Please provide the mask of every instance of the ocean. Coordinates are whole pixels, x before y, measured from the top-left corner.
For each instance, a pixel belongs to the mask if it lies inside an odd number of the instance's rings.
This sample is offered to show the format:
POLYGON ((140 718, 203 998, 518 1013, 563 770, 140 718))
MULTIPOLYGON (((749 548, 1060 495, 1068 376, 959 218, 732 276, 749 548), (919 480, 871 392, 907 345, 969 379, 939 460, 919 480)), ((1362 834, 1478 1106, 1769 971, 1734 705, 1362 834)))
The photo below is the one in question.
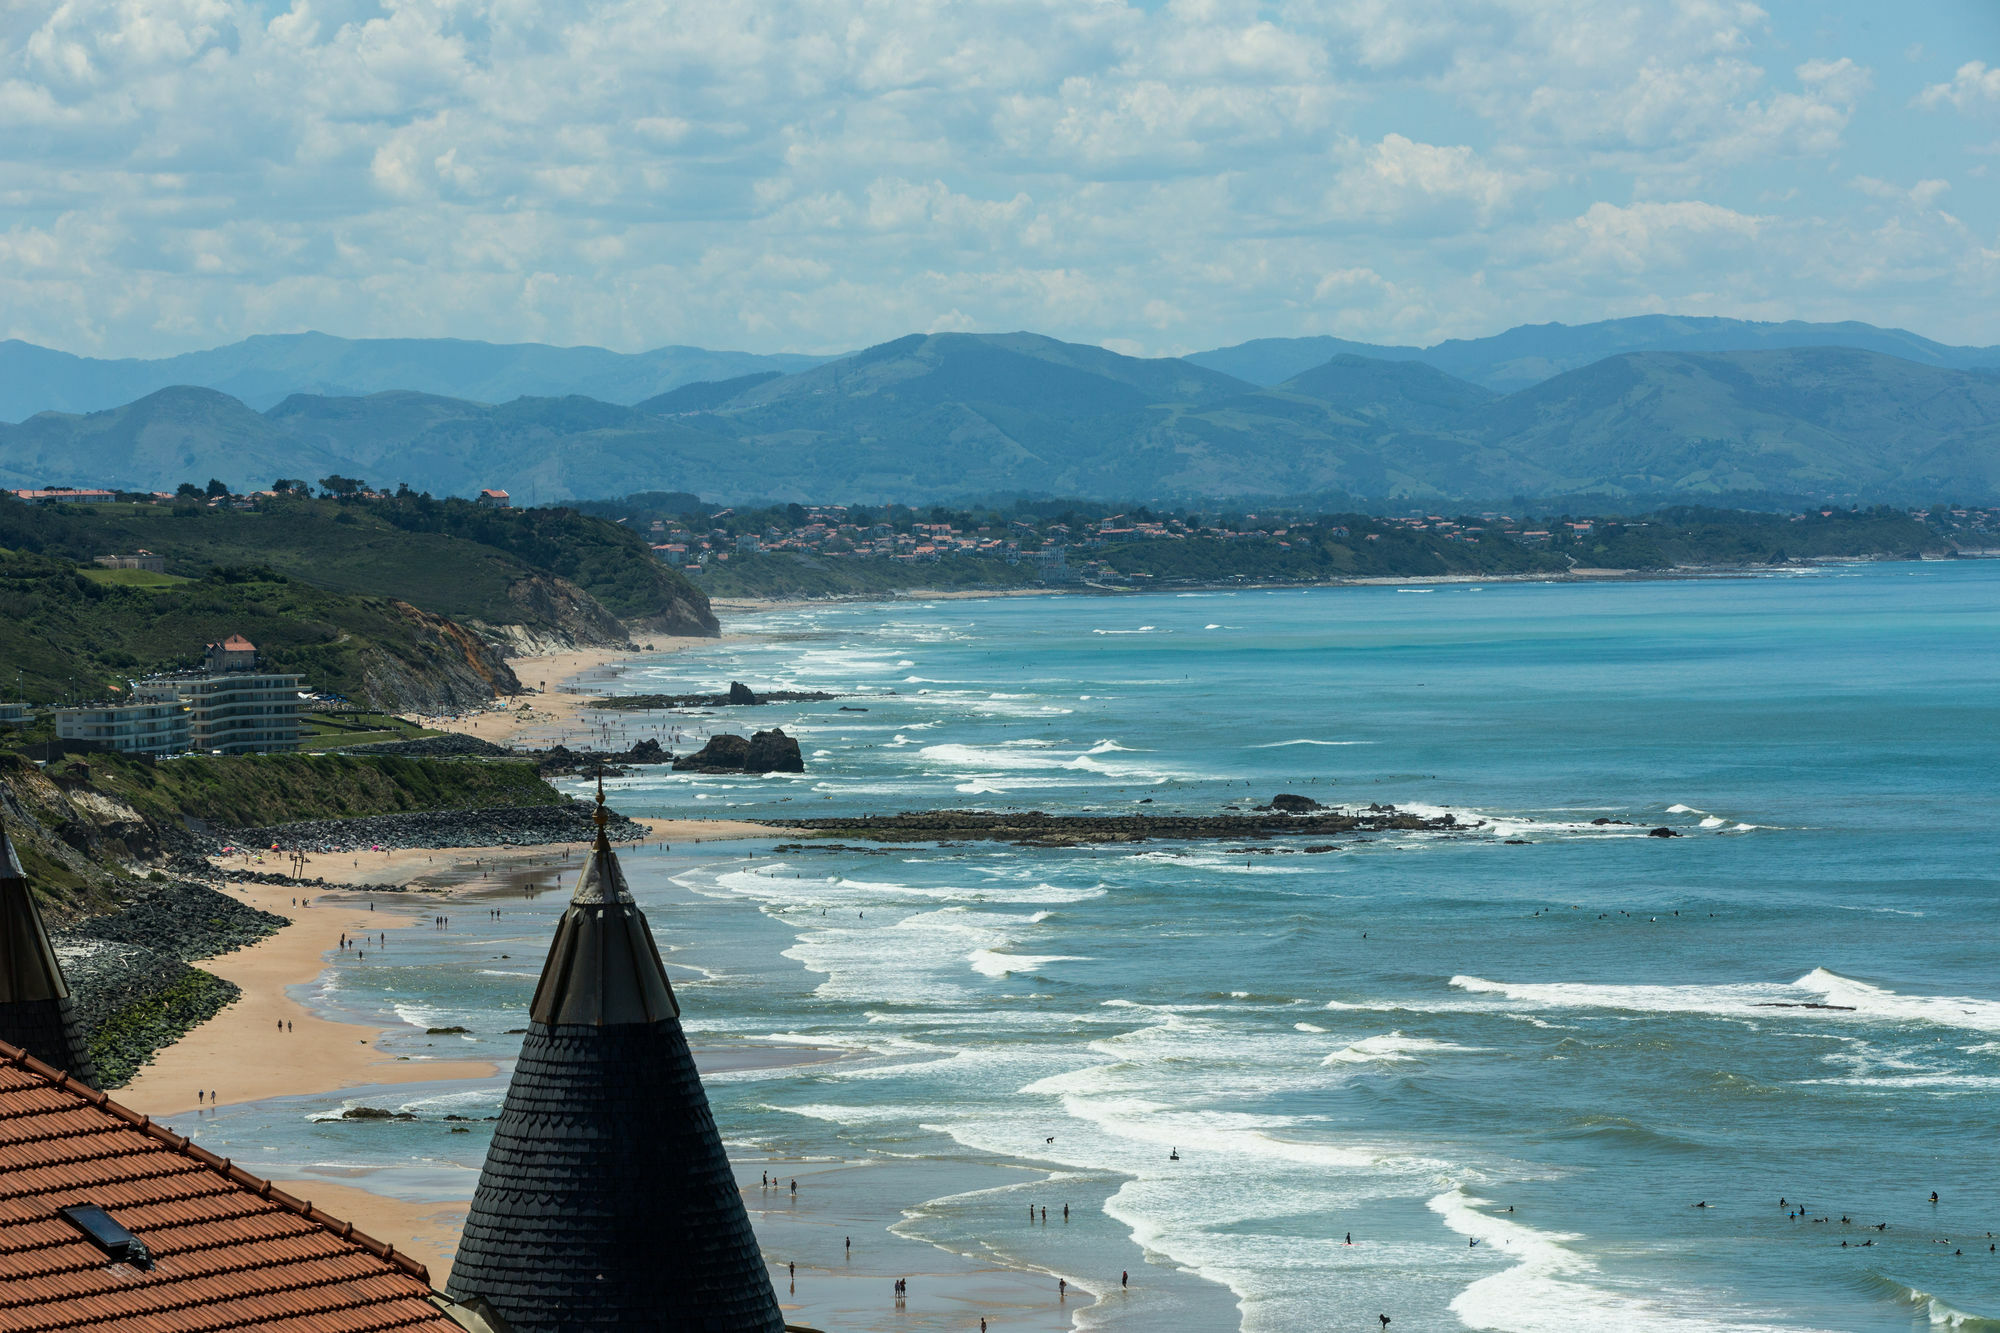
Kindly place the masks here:
MULTIPOLYGON (((723 1060, 709 1081, 716 1116, 753 1183, 761 1162, 897 1166, 873 1187, 900 1243, 1071 1283, 1062 1311, 1081 1329, 1279 1332, 1325 1327, 1557 1331, 2000 1328, 2000 758, 2000 563, 1839 565, 1749 577, 1604 584, 1488 584, 839 604, 732 620, 728 641, 633 663, 605 687, 623 693, 783 688, 837 692, 835 701, 613 722, 622 737, 780 725, 803 742, 807 773, 743 778, 646 771, 612 782, 612 804, 633 814, 777 819, 958 805, 1094 812, 1248 809, 1277 793, 1458 816, 1469 832, 1381 835, 1310 853, 1292 840, 1057 849, 999 845, 791 847, 783 838, 632 853, 626 868, 666 953, 692 1037, 720 1049, 814 1047, 843 1058, 780 1068, 723 1060)), ((399 938, 364 966, 340 959, 305 997, 335 1012, 404 1020, 408 1053, 508 1057, 563 893, 547 892, 399 938)), ((421 1115, 408 1127, 338 1121, 354 1095, 228 1109, 201 1131, 278 1174, 348 1176, 415 1198, 467 1196, 501 1082, 381 1093, 421 1115)))

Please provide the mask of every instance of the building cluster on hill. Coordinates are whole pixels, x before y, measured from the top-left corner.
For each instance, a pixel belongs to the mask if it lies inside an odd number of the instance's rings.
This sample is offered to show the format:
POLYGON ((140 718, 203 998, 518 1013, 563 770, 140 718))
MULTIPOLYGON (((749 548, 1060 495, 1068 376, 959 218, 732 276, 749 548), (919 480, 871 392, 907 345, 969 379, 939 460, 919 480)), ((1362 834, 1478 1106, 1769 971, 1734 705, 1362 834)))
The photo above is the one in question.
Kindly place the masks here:
MULTIPOLYGON (((51 710, 58 738, 128 753, 160 756, 196 752, 234 754, 296 751, 301 733, 301 676, 261 669, 255 644, 237 634, 206 646, 200 668, 133 679, 125 698, 51 710)), ((18 705, 21 722, 29 719, 28 709, 18 705)))

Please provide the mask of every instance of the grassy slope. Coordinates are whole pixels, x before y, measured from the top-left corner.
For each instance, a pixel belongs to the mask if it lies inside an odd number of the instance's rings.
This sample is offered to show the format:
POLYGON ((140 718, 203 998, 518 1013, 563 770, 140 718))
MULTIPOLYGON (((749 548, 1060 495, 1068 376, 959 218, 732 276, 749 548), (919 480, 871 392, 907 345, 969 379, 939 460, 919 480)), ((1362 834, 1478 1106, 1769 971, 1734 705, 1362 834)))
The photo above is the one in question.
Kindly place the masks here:
POLYGON ((535 573, 552 574, 573 581, 621 618, 642 620, 684 608, 683 615, 706 617, 706 599, 679 575, 652 558, 646 542, 616 524, 561 511, 488 511, 464 502, 406 500, 347 502, 299 497, 268 501, 256 512, 187 505, 40 506, 0 500, 0 546, 42 552, 84 565, 99 555, 147 549, 166 556, 169 574, 195 577, 218 565, 259 565, 331 591, 394 597, 448 618, 500 624, 525 623, 530 617, 508 594, 510 587, 535 573))
POLYGON ((300 672, 316 688, 364 698, 370 652, 377 650, 414 671, 427 671, 438 654, 453 649, 384 598, 343 596, 262 572, 228 571, 167 587, 126 586, 107 582, 49 558, 0 551, 0 619, 10 630, 0 637, 0 679, 10 694, 18 681, 30 699, 97 698, 130 675, 194 662, 204 644, 234 632, 250 637, 278 669, 300 672))

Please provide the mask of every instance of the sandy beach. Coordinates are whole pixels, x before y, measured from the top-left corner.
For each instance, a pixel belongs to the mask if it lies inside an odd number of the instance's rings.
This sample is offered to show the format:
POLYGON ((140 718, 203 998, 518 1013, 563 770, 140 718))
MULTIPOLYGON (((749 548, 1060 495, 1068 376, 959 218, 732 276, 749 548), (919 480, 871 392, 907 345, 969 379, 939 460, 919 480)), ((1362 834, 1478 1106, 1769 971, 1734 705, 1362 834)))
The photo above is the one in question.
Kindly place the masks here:
MULTIPOLYGON (((477 737, 498 744, 548 745, 587 737, 594 725, 583 715, 598 693, 588 687, 613 678, 635 654, 617 649, 588 649, 555 654, 507 659, 521 684, 539 693, 521 696, 480 712, 453 716, 410 715, 408 719, 432 729, 477 737)), ((658 635, 644 637, 644 652, 651 657, 720 642, 715 638, 658 635)))

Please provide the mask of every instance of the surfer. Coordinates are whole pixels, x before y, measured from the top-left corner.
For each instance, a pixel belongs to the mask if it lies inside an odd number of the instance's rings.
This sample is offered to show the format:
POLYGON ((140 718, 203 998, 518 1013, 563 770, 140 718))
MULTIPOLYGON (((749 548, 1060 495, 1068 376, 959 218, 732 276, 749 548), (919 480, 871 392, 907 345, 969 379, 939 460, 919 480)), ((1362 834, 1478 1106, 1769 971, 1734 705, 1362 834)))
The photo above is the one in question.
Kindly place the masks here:
POLYGON ((1176 1148, 1170 1151, 1170 1161, 1179 1161, 1180 1157, 1176 1148))

